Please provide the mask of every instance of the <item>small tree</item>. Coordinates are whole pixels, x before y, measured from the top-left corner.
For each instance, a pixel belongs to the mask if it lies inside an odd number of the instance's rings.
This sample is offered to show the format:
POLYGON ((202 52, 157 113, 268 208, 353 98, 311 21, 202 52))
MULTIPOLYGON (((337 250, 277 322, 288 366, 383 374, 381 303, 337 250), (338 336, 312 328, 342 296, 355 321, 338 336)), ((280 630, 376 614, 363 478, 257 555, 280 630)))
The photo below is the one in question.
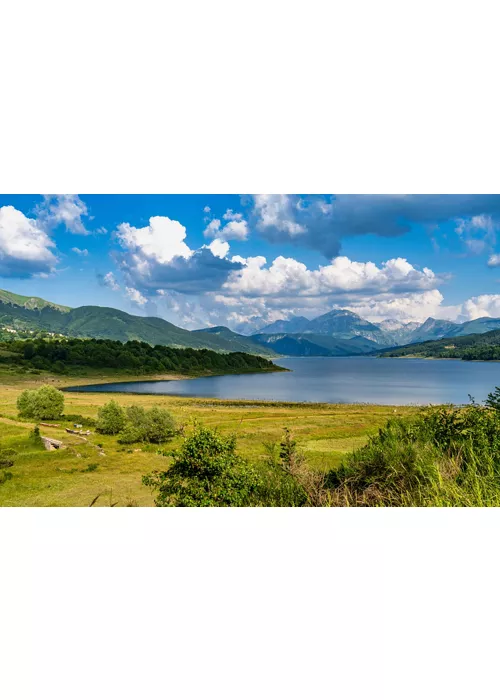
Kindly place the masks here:
POLYGON ((96 430, 102 434, 115 435, 122 431, 125 426, 126 421, 125 417, 125 413, 122 407, 115 401, 111 400, 98 410, 98 416, 96 424, 96 430))
POLYGON ((156 506, 245 506, 253 504, 256 491, 260 485, 260 477, 236 454, 236 440, 234 436, 224 437, 214 430, 197 426, 191 436, 186 438, 181 448, 172 454, 173 463, 169 470, 164 472, 155 472, 142 478, 144 483, 158 492, 155 502, 156 506))
POLYGON ((166 441, 174 435, 175 431, 175 422, 171 414, 167 411, 158 407, 154 407, 146 413, 146 433, 145 437, 148 442, 153 443, 160 443, 166 441))
POLYGON ((19 397, 17 403, 18 410, 21 416, 38 420, 52 420, 61 418, 64 408, 64 394, 52 386, 46 385, 37 390, 25 390, 19 397))
POLYGON ((494 409, 500 412, 500 387, 495 387, 494 392, 490 392, 485 402, 486 406, 494 409))

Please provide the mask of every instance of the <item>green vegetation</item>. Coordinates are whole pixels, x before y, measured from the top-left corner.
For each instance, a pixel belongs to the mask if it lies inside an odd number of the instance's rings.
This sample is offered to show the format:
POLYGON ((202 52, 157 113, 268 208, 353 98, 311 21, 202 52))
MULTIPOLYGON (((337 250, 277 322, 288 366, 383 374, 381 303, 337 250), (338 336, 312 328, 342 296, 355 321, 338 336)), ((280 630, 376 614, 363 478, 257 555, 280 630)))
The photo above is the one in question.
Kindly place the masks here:
POLYGON ((143 477, 143 482, 157 491, 156 506, 246 506, 250 505, 317 506, 500 506, 500 411, 473 404, 465 408, 444 407, 427 409, 412 419, 392 419, 364 446, 350 454, 340 467, 323 475, 308 468, 304 454, 299 451, 289 429, 285 429, 278 453, 271 449, 268 464, 271 468, 267 475, 246 464, 236 455, 236 437, 223 438, 213 431, 198 427, 178 452, 173 453, 173 463, 168 470, 143 477))
POLYGON ((135 396, 134 405, 125 409, 118 395, 65 393, 66 415, 59 405, 57 425, 35 426, 39 419, 17 418, 17 405, 25 391, 37 393, 46 388, 57 394, 58 378, 43 380, 54 385, 43 387, 31 378, 19 375, 14 383, 3 382, 0 387, 0 505, 100 506, 152 505, 293 506, 500 506, 500 387, 491 392, 484 406, 413 408, 406 407, 309 405, 190 399, 179 397, 135 396), (112 398, 120 428, 113 424, 111 434, 73 431, 74 423, 92 427, 106 416, 112 398), (39 433, 62 442, 60 450, 45 450, 39 433))
POLYGON ((460 336, 408 345, 398 348, 393 348, 381 354, 382 357, 407 357, 450 358, 469 360, 481 360, 485 361, 500 360, 500 330, 494 330, 486 333, 460 336))
POLYGON ((165 372, 171 372, 194 375, 217 373, 261 371, 278 371, 282 369, 260 356, 237 352, 225 354, 204 349, 196 350, 189 348, 180 349, 158 345, 153 347, 144 342, 132 341, 125 343, 110 340, 54 339, 39 339, 32 341, 12 341, 8 343, 0 344, 0 350, 4 349, 4 355, 0 354, 0 363, 19 366, 19 368, 41 370, 63 374, 68 373, 81 373, 82 368, 114 369, 127 370, 139 374, 155 374, 165 372))
POLYGON ((63 393, 52 386, 45 385, 36 390, 25 390, 19 397, 17 401, 17 406, 20 416, 26 418, 33 418, 37 420, 51 420, 60 418, 64 409, 64 397, 63 393))
POLYGON ((4 290, 0 290, 0 302, 32 310, 41 310, 45 308, 52 308, 62 312, 70 312, 70 307, 57 304, 45 300, 39 297, 30 297, 17 294, 4 290))
MULTIPOLYGON (((280 467, 280 445, 285 425, 291 428, 298 451, 304 454, 303 469, 315 478, 337 468, 351 451, 365 444, 391 416, 413 416, 417 409, 409 407, 313 404, 224 400, 155 395, 131 395, 64 391, 65 413, 52 426, 40 426, 41 435, 59 440, 64 444, 60 450, 48 451, 31 436, 36 420, 18 419, 17 399, 24 389, 36 389, 45 383, 60 389, 68 384, 88 384, 88 376, 68 379, 61 375, 21 373, 13 374, 0 364, 0 449, 13 449, 17 452, 11 478, 0 486, 0 506, 88 506, 96 499, 94 507, 125 506, 153 506, 154 502, 151 490, 142 484, 142 477, 154 471, 167 471, 172 459, 168 454, 182 447, 185 434, 190 435, 196 422, 214 430, 224 437, 235 435, 237 439, 237 454, 262 477, 262 485, 254 499, 272 506, 299 505, 304 502, 304 491, 280 467), (176 432, 162 447, 143 441, 130 444, 120 442, 122 436, 97 433, 95 427, 98 410, 112 399, 124 409, 131 403, 148 411, 155 407, 167 411, 175 421, 176 432), (75 430, 75 423, 83 425, 84 436, 68 433, 67 429, 75 430), (92 463, 99 465, 94 471, 85 471, 92 463)), ((122 376, 101 372, 93 381, 105 382, 114 379, 134 379, 134 375, 122 376)))
POLYGON ((117 441, 123 444, 128 444, 142 442, 146 443, 159 444, 163 443, 173 437, 176 431, 175 421, 171 414, 164 409, 155 406, 148 410, 141 406, 129 406, 126 411, 127 423, 122 433, 117 441))
POLYGON ((153 473, 143 477, 143 483, 157 492, 155 506, 241 506, 258 505, 256 498, 261 479, 255 469, 249 467, 236 452, 236 440, 235 436, 223 437, 214 430, 198 426, 184 442, 180 449, 172 453, 173 462, 167 471, 153 473))
POLYGON ((124 429, 126 422, 125 411, 116 401, 112 400, 98 410, 96 425, 97 432, 107 435, 115 435, 119 433, 124 429))
POLYGON ((339 470, 331 471, 324 482, 332 490, 333 502, 346 505, 431 506, 500 506, 500 412, 475 404, 463 408, 445 407, 428 409, 412 419, 393 419, 366 445, 349 456, 339 470))
POLYGON ((124 342, 135 340, 145 342, 151 345, 167 345, 179 348, 206 348, 221 352, 246 352, 269 356, 276 356, 273 351, 256 343, 249 338, 233 333, 227 329, 229 335, 189 331, 178 327, 160 318, 135 316, 113 308, 94 306, 84 306, 72 309, 36 298, 24 297, 0 290, 0 325, 17 332, 9 334, 15 337, 19 333, 43 331, 59 334, 68 337, 109 339, 124 342))
POLYGON ((133 405, 124 410, 116 401, 111 400, 99 409, 96 424, 96 431, 105 435, 119 435, 118 442, 124 444, 129 444, 141 442, 160 444, 171 438, 176 433, 175 422, 170 412, 156 406, 147 411, 143 406, 133 405))

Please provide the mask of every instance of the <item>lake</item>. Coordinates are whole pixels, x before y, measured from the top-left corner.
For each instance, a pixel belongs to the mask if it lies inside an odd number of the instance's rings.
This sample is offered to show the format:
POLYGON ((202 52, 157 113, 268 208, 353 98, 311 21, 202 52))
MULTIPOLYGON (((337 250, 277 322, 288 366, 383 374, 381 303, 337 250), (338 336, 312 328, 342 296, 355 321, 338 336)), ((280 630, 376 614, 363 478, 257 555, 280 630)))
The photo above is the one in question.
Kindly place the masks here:
POLYGON ((73 387, 71 391, 96 392, 115 392, 232 399, 265 400, 291 402, 363 403, 396 405, 413 404, 467 403, 469 393, 480 402, 500 383, 500 362, 465 362, 458 360, 438 360, 361 357, 328 358, 324 357, 304 358, 281 358, 276 363, 290 370, 286 372, 216 376, 185 380, 125 382, 73 387))

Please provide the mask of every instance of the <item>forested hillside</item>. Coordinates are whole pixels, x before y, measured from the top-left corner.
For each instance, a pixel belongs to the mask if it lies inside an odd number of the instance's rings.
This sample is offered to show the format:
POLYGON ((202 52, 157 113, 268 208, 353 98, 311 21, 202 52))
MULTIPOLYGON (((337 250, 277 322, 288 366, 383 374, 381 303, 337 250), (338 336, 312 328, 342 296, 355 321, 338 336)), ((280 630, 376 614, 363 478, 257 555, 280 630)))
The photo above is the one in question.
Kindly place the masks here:
POLYGON ((131 341, 125 343, 109 340, 95 340, 67 339, 49 340, 41 339, 33 341, 16 341, 0 344, 0 362, 26 369, 45 370, 57 373, 73 373, 83 368, 108 369, 130 371, 135 374, 176 373, 195 375, 203 374, 260 371, 278 371, 282 369, 263 357, 239 352, 229 353, 220 353, 206 349, 174 348, 158 345, 152 346, 145 342, 131 341))
POLYGON ((135 316, 113 308, 96 306, 84 306, 73 309, 57 306, 41 300, 38 306, 27 306, 20 303, 26 297, 20 297, 16 303, 16 294, 6 298, 4 291, 0 300, 0 324, 20 332, 45 330, 70 337, 111 339, 123 342, 130 340, 138 340, 154 345, 160 344, 176 347, 207 348, 222 352, 245 352, 271 356, 276 356, 272 350, 258 345, 244 336, 233 333, 231 339, 219 335, 188 331, 160 318, 135 316))
POLYGON ((424 342, 391 349, 381 354, 385 357, 419 357, 452 358, 467 360, 500 360, 500 330, 494 330, 486 333, 469 335, 424 342))

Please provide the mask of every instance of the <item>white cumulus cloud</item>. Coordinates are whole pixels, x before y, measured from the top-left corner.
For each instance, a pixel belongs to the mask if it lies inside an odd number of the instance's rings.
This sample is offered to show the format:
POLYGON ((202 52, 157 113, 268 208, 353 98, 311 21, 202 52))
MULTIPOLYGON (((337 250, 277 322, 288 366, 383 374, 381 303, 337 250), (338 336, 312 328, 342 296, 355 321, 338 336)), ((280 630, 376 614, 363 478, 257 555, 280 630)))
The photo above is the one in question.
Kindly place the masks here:
POLYGON ((0 275, 7 277, 28 277, 36 274, 40 275, 52 272, 57 262, 57 258, 51 249, 56 245, 36 219, 27 218, 22 212, 9 205, 0 208, 0 275))

